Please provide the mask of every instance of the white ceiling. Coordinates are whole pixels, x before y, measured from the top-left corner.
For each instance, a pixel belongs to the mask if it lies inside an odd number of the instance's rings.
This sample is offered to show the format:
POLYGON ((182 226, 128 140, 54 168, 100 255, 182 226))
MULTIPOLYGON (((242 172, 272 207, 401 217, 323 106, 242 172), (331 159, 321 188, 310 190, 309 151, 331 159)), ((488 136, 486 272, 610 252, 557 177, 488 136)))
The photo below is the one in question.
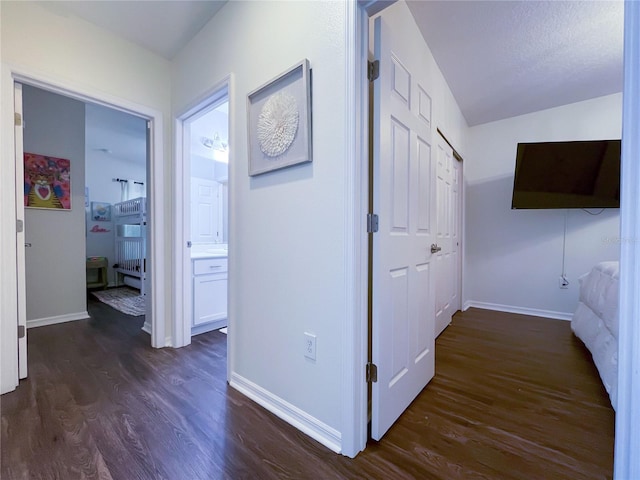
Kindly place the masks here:
POLYGON ((228 0, 168 0, 156 1, 140 0, 136 1, 126 0, 100 0, 94 1, 76 0, 74 1, 37 1, 41 6, 60 15, 79 17, 106 29, 170 60, 190 41, 228 0))
POLYGON ((126 161, 146 165, 146 121, 139 117, 106 107, 87 102, 85 112, 85 135, 86 149, 98 155, 102 155, 107 162, 111 157, 126 161))
MULTIPOLYGON (((622 69, 623 1, 484 1, 438 1, 410 0, 408 4, 469 125, 475 125, 622 91, 622 69)), ((185 46, 226 2, 222 1, 49 1, 39 2, 43 7, 64 15, 75 15, 112 31, 169 59, 185 46)))
POLYGON ((409 7, 427 42, 469 125, 475 125, 622 91, 623 1, 408 1, 409 7))

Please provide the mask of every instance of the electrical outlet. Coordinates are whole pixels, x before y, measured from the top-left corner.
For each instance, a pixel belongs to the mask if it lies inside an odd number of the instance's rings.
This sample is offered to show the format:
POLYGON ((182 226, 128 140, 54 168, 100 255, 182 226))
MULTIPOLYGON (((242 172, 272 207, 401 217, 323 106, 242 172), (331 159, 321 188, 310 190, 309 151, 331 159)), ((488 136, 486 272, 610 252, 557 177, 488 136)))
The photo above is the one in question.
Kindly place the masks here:
POLYGON ((562 289, 568 289, 569 283, 569 281, 564 276, 560 276, 559 279, 559 288, 562 289))
POLYGON ((316 360, 316 335, 306 332, 304 334, 304 356, 312 360, 316 360))

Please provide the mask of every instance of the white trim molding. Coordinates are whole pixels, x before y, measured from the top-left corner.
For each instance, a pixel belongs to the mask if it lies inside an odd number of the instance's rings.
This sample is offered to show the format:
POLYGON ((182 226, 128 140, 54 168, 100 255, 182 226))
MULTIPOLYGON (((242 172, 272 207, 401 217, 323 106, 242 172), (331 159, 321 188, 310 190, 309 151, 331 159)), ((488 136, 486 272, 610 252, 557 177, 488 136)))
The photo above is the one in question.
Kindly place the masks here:
POLYGON ((638 320, 640 313, 640 297, 637 293, 640 287, 640 97, 638 90, 640 82, 640 2, 625 2, 624 45, 624 70, 621 196, 620 219, 621 228, 620 237, 629 240, 621 243, 620 262, 620 282, 618 368, 618 400, 616 412, 614 463, 614 480, 640 479, 640 383, 640 324, 638 320))
POLYGON ((368 205, 368 82, 366 78, 368 17, 366 10, 354 2, 345 2, 345 14, 346 24, 345 33, 346 109, 345 114, 347 129, 345 158, 343 175, 345 186, 345 197, 347 201, 344 212, 345 277, 344 282, 346 297, 345 321, 342 330, 343 339, 341 389, 343 393, 341 398, 342 412, 341 420, 342 440, 342 454, 353 458, 366 447, 367 435, 367 386, 364 372, 367 359, 367 339, 368 325, 367 314, 368 236, 366 232, 366 217, 368 205))
POLYGON ((559 312, 532 308, 498 304, 493 303, 472 301, 471 300, 464 302, 463 311, 465 311, 471 308, 476 308, 525 315, 541 317, 566 321, 570 321, 573 315, 572 313, 559 312))
POLYGON ((237 390, 264 408, 298 429, 336 453, 341 453, 341 433, 298 408, 247 379, 234 372, 231 375, 230 386, 237 390))
POLYGON ((85 320, 91 318, 87 311, 81 312, 61 315, 30 320, 27 320, 27 329, 56 324, 70 322, 70 321, 85 320))
POLYGON ((2 224, 0 231, 0 286, 0 359, 0 394, 14 390, 19 382, 18 357, 18 321, 17 254, 16 241, 17 237, 16 220, 16 169, 14 141, 14 83, 9 69, 0 63, 1 112, 0 127, 0 184, 4 185, 0 190, 0 220, 2 224))
MULTIPOLYGON (((144 332, 150 335, 152 334, 152 332, 151 323, 148 321, 146 319, 141 329, 144 332)), ((164 340, 163 347, 173 347, 172 340, 171 336, 167 335, 164 340)))

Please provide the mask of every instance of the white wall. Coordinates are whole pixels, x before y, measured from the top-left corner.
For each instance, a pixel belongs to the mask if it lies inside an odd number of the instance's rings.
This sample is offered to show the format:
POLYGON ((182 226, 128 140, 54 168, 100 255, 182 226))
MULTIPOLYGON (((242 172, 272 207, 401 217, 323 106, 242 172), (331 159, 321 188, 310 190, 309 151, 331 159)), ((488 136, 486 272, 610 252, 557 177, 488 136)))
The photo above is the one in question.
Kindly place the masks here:
POLYGON ((589 270, 596 262, 619 259, 619 209, 610 209, 597 216, 592 216, 581 210, 569 210, 566 249, 566 270, 570 285, 568 290, 560 290, 557 282, 562 269, 563 230, 565 210, 510 210, 517 142, 528 142, 621 138, 622 95, 616 94, 608 96, 473 127, 469 131, 468 155, 465 164, 466 188, 466 256, 465 283, 466 301, 531 310, 542 314, 551 312, 561 317, 570 315, 576 309, 578 294, 578 277, 589 270))
POLYGON ((345 151, 345 6, 338 2, 228 2, 175 60, 173 98, 177 114, 229 73, 234 73, 234 84, 230 95, 231 151, 229 186, 230 204, 230 329, 232 333, 232 372, 309 415, 321 424, 339 432, 341 425, 340 392, 342 337, 342 323, 354 320, 345 317, 345 222, 344 218, 345 188, 342 176, 345 151), (249 178, 247 161, 246 94, 306 57, 313 71, 313 163, 249 178), (312 362, 303 356, 303 335, 306 330, 317 334, 317 360, 312 362))
MULTIPOLYGON (((2 105, 1 110, 3 140, 0 172, 2 185, 11 185, 14 178, 12 149, 13 127, 12 88, 10 69, 55 83, 67 85, 74 90, 99 93, 103 97, 115 100, 122 99, 129 103, 164 113, 164 147, 159 156, 164 158, 168 171, 171 159, 170 84, 170 63, 166 60, 89 23, 72 16, 61 16, 50 12, 35 2, 0 2, 1 14, 2 105)), ((2 338, 15 338, 16 325, 15 316, 15 276, 4 274, 2 293, 2 338)), ((15 231, 8 228, 2 230, 0 243, 2 264, 13 272, 15 263, 15 231)), ((3 225, 13 224, 14 189, 4 188, 0 198, 3 225)), ((11 387, 10 367, 15 359, 11 349, 2 347, 2 392, 11 387)), ((167 270, 160 290, 169 292, 171 283, 170 254, 166 258, 167 270)), ((163 242, 170 247, 172 238, 170 222, 166 222, 163 242)), ((171 210, 170 201, 162 204, 165 217, 169 217, 171 210)), ((167 174, 164 187, 170 199, 171 180, 167 174)), ((165 311, 171 311, 170 295, 164 295, 165 311)))
POLYGON ((134 187, 136 192, 126 198, 135 198, 141 196, 146 196, 146 169, 143 158, 142 163, 137 163, 115 157, 102 152, 90 151, 86 151, 86 182, 89 189, 90 200, 93 201, 115 203, 122 201, 121 194, 121 183, 112 181, 114 178, 127 179, 131 181, 141 182, 145 185, 134 187))
POLYGON ((25 85, 23 89, 24 151, 54 157, 69 159, 71 166, 71 210, 34 209, 30 208, 25 209, 25 241, 33 245, 25 251, 26 266, 26 310, 28 322, 64 316, 86 317, 84 183, 85 171, 84 156, 85 148, 84 125, 85 108, 84 103, 25 85))

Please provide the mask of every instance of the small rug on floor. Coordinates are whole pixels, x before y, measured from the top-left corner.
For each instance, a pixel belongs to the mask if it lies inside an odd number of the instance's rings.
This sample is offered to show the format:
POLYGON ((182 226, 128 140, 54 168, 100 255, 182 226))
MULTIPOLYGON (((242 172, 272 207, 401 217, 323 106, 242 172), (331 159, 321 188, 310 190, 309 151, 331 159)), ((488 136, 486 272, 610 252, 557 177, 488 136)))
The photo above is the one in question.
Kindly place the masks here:
POLYGON ((140 295, 138 290, 127 287, 122 287, 100 291, 91 292, 95 297, 102 302, 123 313, 134 316, 140 316, 145 314, 145 300, 144 296, 140 295))

